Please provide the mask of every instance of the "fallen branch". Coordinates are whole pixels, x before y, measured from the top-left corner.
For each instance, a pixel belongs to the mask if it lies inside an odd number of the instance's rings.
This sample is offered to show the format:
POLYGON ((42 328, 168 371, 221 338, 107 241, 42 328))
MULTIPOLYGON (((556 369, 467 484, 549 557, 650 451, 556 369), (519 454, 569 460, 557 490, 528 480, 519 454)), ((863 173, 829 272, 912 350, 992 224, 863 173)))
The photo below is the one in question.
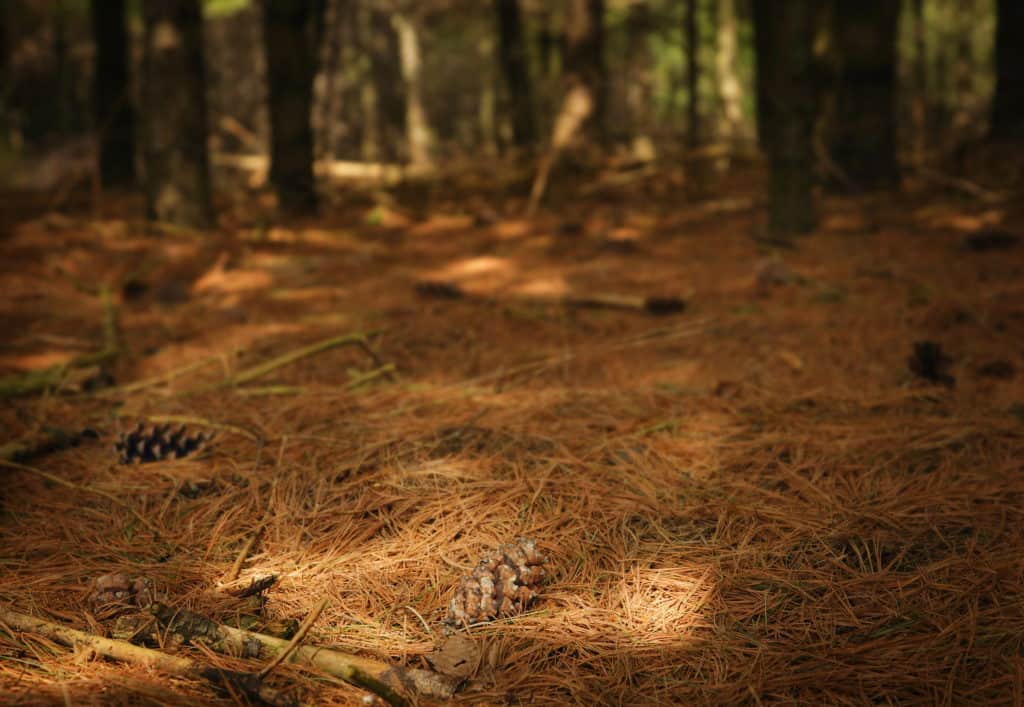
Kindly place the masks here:
POLYGON ((26 435, 16 440, 0 445, 0 461, 25 462, 37 457, 78 445, 83 438, 97 438, 96 432, 88 429, 77 432, 71 432, 57 428, 45 428, 37 432, 26 435))
MULTIPOLYGON (((392 666, 375 660, 320 647, 298 646, 287 661, 311 666, 333 676, 372 692, 393 705, 406 705, 410 702, 404 695, 416 695, 441 699, 451 699, 460 682, 428 670, 392 666)), ((290 641, 219 624, 187 610, 176 610, 160 603, 156 603, 149 609, 163 626, 187 638, 196 637, 213 650, 234 655, 251 654, 255 646, 261 657, 274 656, 289 649, 290 641)))
MULTIPOLYGON (((658 315, 682 312, 686 305, 683 298, 672 296, 634 296, 605 293, 592 294, 569 294, 558 297, 514 297, 516 301, 559 305, 578 308, 607 308, 643 312, 658 315)), ((421 295, 444 299, 479 299, 489 301, 502 301, 501 298, 478 296, 461 289, 457 283, 438 281, 423 281, 416 283, 416 289, 421 295)))
POLYGON ((116 313, 110 292, 106 287, 99 292, 104 311, 104 339, 102 348, 98 351, 76 357, 65 363, 39 370, 0 379, 0 397, 12 397, 32 394, 59 385, 69 369, 86 368, 104 363, 116 357, 119 352, 116 333, 116 313))
POLYGON ((323 352, 336 347, 353 345, 362 349, 371 359, 379 369, 385 365, 369 345, 367 340, 377 332, 347 334, 330 338, 286 353, 240 372, 228 378, 216 387, 223 388, 241 385, 303 358, 323 352))
POLYGON ((68 646, 87 648, 96 654, 119 661, 145 667, 188 678, 201 678, 227 690, 241 690, 251 701, 271 705, 292 705, 293 701, 285 698, 277 691, 262 684, 259 677, 251 674, 225 670, 199 663, 188 658, 173 656, 124 641, 99 636, 0 607, 0 622, 12 629, 41 635, 68 646))

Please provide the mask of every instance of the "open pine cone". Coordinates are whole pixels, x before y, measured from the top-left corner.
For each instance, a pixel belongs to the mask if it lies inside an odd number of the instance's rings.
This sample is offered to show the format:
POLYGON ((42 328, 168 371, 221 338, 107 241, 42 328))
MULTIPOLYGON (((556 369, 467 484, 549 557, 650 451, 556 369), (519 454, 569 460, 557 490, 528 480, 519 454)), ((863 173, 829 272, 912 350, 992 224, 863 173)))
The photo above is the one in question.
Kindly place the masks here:
POLYGON ((545 576, 544 566, 548 559, 538 552, 534 540, 520 537, 516 542, 507 544, 485 558, 471 574, 463 577, 449 607, 449 612, 445 622, 449 628, 457 628, 517 614, 526 610, 537 599, 537 591, 545 576))
POLYGON ((182 426, 173 431, 170 425, 157 425, 147 428, 140 422, 134 429, 127 433, 123 433, 115 444, 115 449, 118 453, 120 463, 125 464, 155 462, 170 459, 180 459, 193 453, 202 447, 212 436, 201 433, 189 435, 186 427, 182 426))

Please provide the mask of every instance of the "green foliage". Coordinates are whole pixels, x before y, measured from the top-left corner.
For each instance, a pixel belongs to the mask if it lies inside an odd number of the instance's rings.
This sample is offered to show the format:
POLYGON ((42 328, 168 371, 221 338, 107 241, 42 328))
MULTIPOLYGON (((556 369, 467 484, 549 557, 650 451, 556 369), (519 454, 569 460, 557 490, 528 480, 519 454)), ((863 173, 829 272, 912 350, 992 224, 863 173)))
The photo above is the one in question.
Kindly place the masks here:
POLYGON ((217 18, 231 15, 249 8, 250 0, 203 0, 203 8, 204 16, 208 18, 217 18))

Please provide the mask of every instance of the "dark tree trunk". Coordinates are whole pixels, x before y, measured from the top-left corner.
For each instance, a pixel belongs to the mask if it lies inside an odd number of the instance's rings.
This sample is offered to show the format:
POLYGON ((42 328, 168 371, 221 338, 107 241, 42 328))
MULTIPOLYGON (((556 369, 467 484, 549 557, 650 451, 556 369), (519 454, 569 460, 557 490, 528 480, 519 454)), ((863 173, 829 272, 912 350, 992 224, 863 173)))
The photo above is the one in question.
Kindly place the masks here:
POLYGON ((1024 3, 1019 0, 997 0, 996 57, 996 86, 991 115, 991 135, 995 138, 1024 138, 1024 3))
POLYGON ((361 33, 364 48, 369 57, 372 81, 363 95, 364 119, 367 123, 367 137, 364 141, 364 154, 367 159, 396 160, 401 158, 405 131, 405 97, 400 64, 398 38, 391 25, 391 18, 385 11, 370 7, 366 9, 361 18, 361 33))
POLYGON ((635 147, 640 144, 637 139, 648 141, 653 122, 652 111, 652 92, 651 81, 652 59, 648 41, 650 33, 656 28, 650 6, 646 3, 637 3, 630 7, 626 21, 627 42, 626 47, 626 60, 629 73, 629 81, 626 91, 626 102, 628 110, 629 123, 626 127, 635 147))
POLYGON ((95 131, 98 136, 100 177, 104 186, 126 186, 135 181, 135 123, 129 71, 129 51, 124 0, 92 0, 91 6, 93 35, 95 44, 94 84, 93 89, 95 131))
POLYGON ((567 86, 578 85, 584 87, 589 95, 592 105, 589 123, 593 137, 601 144, 606 143, 607 73, 603 52, 604 36, 603 25, 605 0, 568 0, 568 10, 565 29, 566 39, 564 69, 567 86))
POLYGON ((314 0, 263 0, 263 23, 268 72, 268 92, 271 141, 270 181, 277 195, 281 211, 293 214, 315 214, 317 203, 313 170, 314 148, 312 125, 312 92, 323 20, 316 14, 323 11, 323 4, 314 0))
POLYGON ((9 95, 12 89, 12 78, 10 74, 10 42, 8 24, 8 8, 6 4, 0 2, 0 149, 8 145, 10 137, 9 95))
POLYGON ((207 114, 202 36, 202 19, 198 0, 146 0, 143 4, 145 32, 145 52, 143 89, 144 97, 147 212, 150 218, 196 228, 208 227, 213 222, 210 198, 209 163, 207 149, 207 114))
POLYGON ((769 159, 770 231, 775 236, 784 237, 809 231, 815 225, 812 197, 812 133, 816 105, 813 74, 812 43, 817 3, 813 0, 787 0, 781 3, 770 0, 754 0, 755 31, 759 39, 757 43, 758 83, 763 112, 759 117, 769 159), (768 48, 772 49, 769 54, 761 54, 768 48))
POLYGON ((533 94, 523 36, 522 23, 519 0, 494 0, 498 19, 499 55, 508 95, 508 102, 511 107, 513 133, 515 142, 520 147, 532 145, 536 141, 537 133, 535 120, 533 94))
POLYGON ((687 81, 688 110, 687 135, 688 144, 692 149, 699 144, 699 104, 698 97, 699 79, 698 44, 699 40, 697 18, 698 0, 687 0, 685 18, 687 81))
POLYGON ((771 64, 775 55, 774 47, 771 43, 774 39, 774 34, 768 30, 768 25, 772 22, 771 5, 761 0, 752 0, 755 59, 755 105, 758 143, 763 153, 767 153, 771 140, 767 131, 772 122, 770 114, 772 106, 768 81, 771 71, 771 64))
POLYGON ((835 119, 828 132, 831 157, 842 172, 856 185, 870 189, 891 186, 898 178, 895 131, 896 109, 896 38, 900 4, 891 0, 866 0, 860 3, 834 2, 832 32, 836 48, 837 70, 833 84, 835 92, 835 119))

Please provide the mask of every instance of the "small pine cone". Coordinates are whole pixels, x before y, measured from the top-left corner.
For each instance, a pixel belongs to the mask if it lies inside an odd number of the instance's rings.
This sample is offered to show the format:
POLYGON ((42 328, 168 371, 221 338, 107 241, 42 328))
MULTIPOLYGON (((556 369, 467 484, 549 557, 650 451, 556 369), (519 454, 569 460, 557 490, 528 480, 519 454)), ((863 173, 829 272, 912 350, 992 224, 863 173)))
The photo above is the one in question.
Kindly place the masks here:
POLYGON ((450 603, 448 616, 445 622, 449 628, 457 628, 521 613, 536 600, 539 587, 545 576, 544 566, 548 559, 537 551, 536 543, 533 539, 520 538, 514 543, 504 545, 496 552, 484 558, 472 573, 461 578, 456 594, 450 603))
POLYGON ((132 577, 123 573, 113 573, 97 577, 92 584, 92 589, 88 600, 94 607, 99 608, 110 605, 148 607, 153 601, 152 581, 146 577, 132 577))
POLYGON ((199 450, 212 436, 198 433, 190 436, 186 427, 182 426, 173 431, 170 425, 158 425, 145 428, 141 422, 131 431, 121 435, 115 446, 120 464, 144 463, 183 458, 199 450))

